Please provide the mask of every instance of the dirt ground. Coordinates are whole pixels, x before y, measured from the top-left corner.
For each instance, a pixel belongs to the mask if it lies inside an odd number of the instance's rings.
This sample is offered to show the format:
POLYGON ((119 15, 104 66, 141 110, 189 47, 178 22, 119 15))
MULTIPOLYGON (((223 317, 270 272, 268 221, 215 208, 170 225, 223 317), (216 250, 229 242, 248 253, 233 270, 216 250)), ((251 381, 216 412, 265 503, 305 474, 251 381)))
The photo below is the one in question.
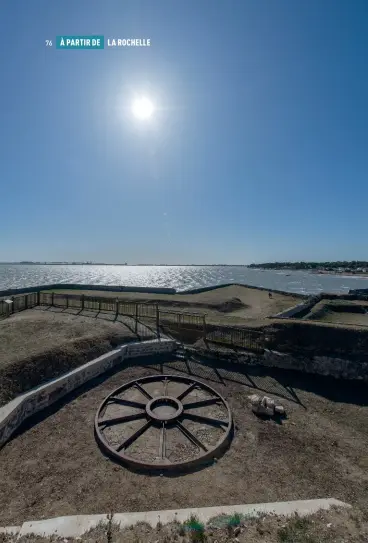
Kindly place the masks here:
POLYGON ((333 497, 363 508, 368 501, 368 393, 363 384, 349 383, 284 371, 238 365, 226 366, 183 360, 151 364, 136 360, 110 376, 102 377, 71 395, 67 399, 35 417, 0 452, 0 525, 17 525, 23 521, 63 515, 168 509, 222 505, 333 497), (94 416, 101 401, 118 386, 129 380, 158 372, 195 376, 223 395, 231 407, 235 424, 235 434, 229 449, 216 463, 188 474, 157 477, 135 473, 105 457, 96 444, 93 427, 94 416), (286 408, 287 418, 279 422, 257 418, 249 408, 247 395, 260 392, 278 398, 286 408))
POLYGON ((153 336, 148 329, 140 324, 136 335, 133 319, 120 316, 115 322, 113 313, 79 312, 71 310, 64 312, 55 308, 48 309, 43 307, 24 311, 0 321, 0 405, 11 399, 16 395, 40 384, 48 379, 62 374, 69 370, 109 351, 118 344, 130 341, 136 341, 141 337, 148 339, 153 336))
POLYGON ((261 319, 280 312, 301 302, 303 298, 295 295, 286 295, 273 292, 271 299, 267 291, 234 285, 196 294, 182 294, 171 295, 140 293, 99 291, 57 290, 58 293, 65 293, 77 295, 85 294, 91 296, 117 297, 128 302, 158 302, 162 309, 172 308, 209 314, 210 321, 217 317, 221 319, 224 315, 242 319, 261 319))

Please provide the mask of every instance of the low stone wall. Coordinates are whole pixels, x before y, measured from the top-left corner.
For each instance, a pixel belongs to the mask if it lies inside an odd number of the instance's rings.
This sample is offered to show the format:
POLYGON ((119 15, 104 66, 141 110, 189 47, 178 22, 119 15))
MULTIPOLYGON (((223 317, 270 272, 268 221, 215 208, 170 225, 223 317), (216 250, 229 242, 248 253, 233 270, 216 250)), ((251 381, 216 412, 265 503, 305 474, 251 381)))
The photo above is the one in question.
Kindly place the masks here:
POLYGON ((109 370, 126 359, 142 356, 147 356, 172 352, 176 349, 176 341, 168 339, 156 340, 148 341, 123 345, 107 354, 95 359, 68 373, 16 398, 4 406, 0 408, 0 447, 5 444, 18 427, 29 417, 63 397, 68 393, 101 374, 109 370))
POLYGON ((294 297, 309 298, 308 295, 292 293, 292 292, 271 289, 251 285, 236 283, 229 283, 179 291, 173 288, 157 287, 141 287, 133 286, 111 285, 92 285, 84 284, 62 283, 57 284, 39 285, 38 286, 4 290, 0 292, 0 298, 3 297, 24 294, 46 290, 88 290, 122 292, 130 292, 158 294, 176 294, 180 295, 187 294, 196 294, 230 286, 239 286, 257 290, 268 291, 294 297))
MULTIPOLYGON (((346 359, 324 356, 311 356, 293 355, 266 349, 263 354, 248 353, 244 354, 234 353, 219 354, 220 358, 238 363, 250 365, 258 365, 288 370, 294 370, 315 375, 328 376, 341 379, 365 381, 368 385, 368 362, 361 361, 359 362, 346 359)), ((208 359, 213 359, 215 354, 205 350, 200 349, 188 348, 187 352, 194 352, 208 359)))
POLYGON ((317 304, 323 297, 322 293, 321 295, 314 296, 310 298, 306 301, 300 304, 298 304, 278 314, 268 317, 271 318, 300 318, 307 314, 315 304, 317 304))
POLYGON ((354 290, 349 290, 349 299, 359 300, 368 301, 368 289, 358 289, 354 290))
POLYGON ((77 290, 88 290, 122 292, 135 292, 159 294, 175 294, 177 290, 173 288, 157 287, 139 287, 133 286, 111 285, 92 285, 84 284, 62 283, 57 284, 41 285, 16 289, 9 289, 0 291, 0 298, 3 297, 24 294, 46 290, 60 289, 77 290))
POLYGON ((340 325, 307 320, 287 319, 270 321, 270 324, 264 328, 265 335, 269 337, 267 348, 273 350, 280 352, 287 353, 291 356, 300 356, 306 359, 310 359, 316 356, 324 356, 339 359, 344 359, 353 361, 359 364, 361 362, 368 362, 368 328, 340 325))
POLYGON ((368 382, 368 362, 360 362, 339 358, 324 356, 318 356, 308 357, 291 355, 274 351, 270 351, 266 350, 262 356, 257 358, 256 363, 260 363, 265 366, 286 369, 291 369, 308 373, 344 379, 355 380, 362 380, 368 382))

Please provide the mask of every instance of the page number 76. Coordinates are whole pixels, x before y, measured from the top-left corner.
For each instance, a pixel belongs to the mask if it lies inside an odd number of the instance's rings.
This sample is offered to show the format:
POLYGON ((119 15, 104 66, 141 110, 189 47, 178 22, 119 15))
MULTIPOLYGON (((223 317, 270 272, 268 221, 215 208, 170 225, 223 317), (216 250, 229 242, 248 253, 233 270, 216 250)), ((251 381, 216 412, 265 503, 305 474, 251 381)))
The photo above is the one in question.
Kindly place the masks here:
POLYGON ((52 40, 50 40, 46 39, 45 42, 46 47, 51 47, 52 45, 52 40))

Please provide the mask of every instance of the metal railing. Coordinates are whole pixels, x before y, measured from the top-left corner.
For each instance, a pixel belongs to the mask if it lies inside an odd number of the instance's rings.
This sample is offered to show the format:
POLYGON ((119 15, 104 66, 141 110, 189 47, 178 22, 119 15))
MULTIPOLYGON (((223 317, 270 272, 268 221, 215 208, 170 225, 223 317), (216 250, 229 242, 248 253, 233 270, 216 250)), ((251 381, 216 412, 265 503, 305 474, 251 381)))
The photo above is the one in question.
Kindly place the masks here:
POLYGON ((138 323, 146 325, 160 337, 160 331, 174 335, 178 340, 183 340, 186 331, 195 332, 207 341, 236 348, 249 349, 255 351, 264 351, 265 341, 263 332, 251 329, 217 325, 207 325, 206 316, 202 314, 182 312, 170 310, 160 310, 158 303, 146 303, 126 302, 117 298, 85 295, 65 294, 54 292, 39 292, 15 296, 7 300, 0 301, 0 317, 7 317, 14 313, 38 306, 46 306, 64 309, 75 309, 80 311, 107 312, 113 312, 117 317, 122 316, 132 318, 135 323, 135 329, 137 333, 138 323))
POLYGON ((231 347, 234 348, 240 348, 259 352, 263 352, 265 347, 266 342, 264 332, 256 330, 244 328, 236 328, 220 325, 215 327, 211 327, 211 331, 206 334, 205 339, 209 342, 231 347))
POLYGON ((38 303, 37 293, 31 293, 23 295, 14 297, 14 296, 4 300, 0 300, 0 318, 8 317, 12 314, 23 310, 28 309, 35 307, 38 303))

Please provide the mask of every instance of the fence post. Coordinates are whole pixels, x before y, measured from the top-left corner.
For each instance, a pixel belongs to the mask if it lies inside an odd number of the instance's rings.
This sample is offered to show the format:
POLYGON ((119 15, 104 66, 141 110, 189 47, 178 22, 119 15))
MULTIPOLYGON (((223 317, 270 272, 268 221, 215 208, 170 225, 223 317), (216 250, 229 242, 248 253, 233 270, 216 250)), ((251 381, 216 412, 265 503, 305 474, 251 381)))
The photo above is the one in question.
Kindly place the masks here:
POLYGON ((81 297, 81 309, 84 310, 85 297, 86 296, 82 294, 81 297))
POLYGON ((139 310, 139 306, 137 302, 135 305, 135 334, 137 334, 138 330, 138 324, 139 310))
POLYGON ((40 291, 37 291, 37 306, 40 306, 40 291))
POLYGON ((203 315, 203 332, 204 340, 208 339, 207 338, 207 332, 206 321, 206 317, 207 316, 203 315))
POLYGON ((69 296, 67 293, 66 298, 66 308, 70 307, 69 306, 69 296))
POLYGON ((117 297, 116 302, 115 313, 116 317, 115 317, 117 320, 119 313, 119 300, 117 297))
POLYGON ((15 311, 14 304, 15 306, 14 301, 14 297, 13 295, 11 299, 13 303, 11 304, 12 308, 12 313, 16 312, 15 311))
POLYGON ((25 309, 28 309, 28 295, 25 295, 25 309))
POLYGON ((159 310, 159 306, 160 305, 156 304, 156 325, 157 335, 159 339, 160 337, 160 323, 159 310))

